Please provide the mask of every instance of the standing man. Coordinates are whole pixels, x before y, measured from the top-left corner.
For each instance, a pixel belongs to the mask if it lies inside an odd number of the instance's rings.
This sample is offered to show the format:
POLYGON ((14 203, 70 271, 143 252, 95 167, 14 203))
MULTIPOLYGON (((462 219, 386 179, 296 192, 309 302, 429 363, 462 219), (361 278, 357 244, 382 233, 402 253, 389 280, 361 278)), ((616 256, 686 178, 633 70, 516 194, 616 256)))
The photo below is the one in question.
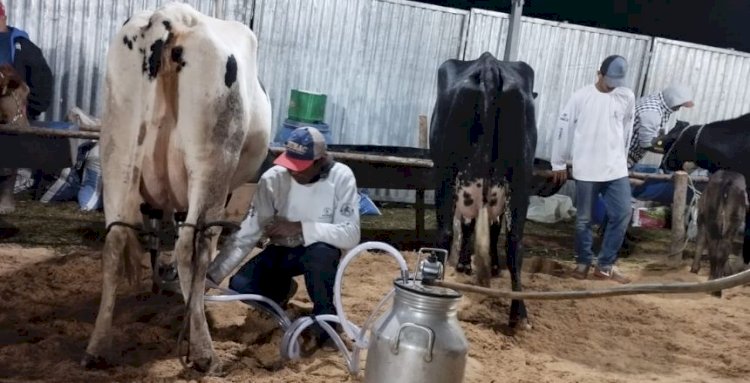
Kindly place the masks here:
MULTIPOLYGON (((47 110, 51 102, 53 85, 52 73, 40 49, 30 41, 28 34, 22 30, 8 25, 5 4, 0 0, 0 64, 11 64, 30 89, 27 106, 27 116, 29 120, 36 120, 41 113, 47 110)), ((13 192, 15 184, 17 169, 0 168, 0 215, 10 213, 15 210, 15 204, 13 192)))
MULTIPOLYGON (((239 293, 264 295, 283 307, 296 292, 298 286, 292 277, 304 274, 307 291, 313 304, 313 315, 335 314, 333 287, 342 251, 355 247, 360 240, 359 196, 354 175, 350 168, 327 155, 325 137, 314 127, 301 127, 293 131, 287 140, 285 152, 274 161, 275 165, 261 176, 253 201, 239 231, 229 237, 217 257, 209 267, 207 277, 218 285, 248 254, 263 236, 269 237, 270 243, 263 251, 243 265, 230 280, 229 287, 239 293)), ((319 346, 331 338, 316 324, 313 328, 319 346)))
POLYGON ((607 213, 607 225, 593 276, 598 279, 610 279, 624 284, 631 281, 614 265, 630 218, 631 206, 631 189, 628 178, 627 155, 632 132, 635 109, 635 97, 633 92, 624 86, 628 63, 623 56, 611 55, 602 62, 595 83, 584 87, 575 92, 560 115, 558 123, 558 133, 554 140, 551 162, 555 180, 559 185, 567 180, 567 161, 572 161, 572 175, 576 182, 576 199, 575 204, 577 209, 575 243, 577 258, 573 276, 579 279, 586 279, 593 260, 591 223, 593 206, 599 193, 603 197, 607 213))
POLYGON ((652 142, 657 136, 660 130, 668 131, 667 125, 672 114, 683 107, 690 108, 694 106, 691 90, 685 86, 677 84, 669 86, 662 91, 651 95, 645 96, 638 100, 635 109, 634 130, 630 145, 628 156, 628 168, 630 169, 642 159, 646 151, 652 147, 652 142))

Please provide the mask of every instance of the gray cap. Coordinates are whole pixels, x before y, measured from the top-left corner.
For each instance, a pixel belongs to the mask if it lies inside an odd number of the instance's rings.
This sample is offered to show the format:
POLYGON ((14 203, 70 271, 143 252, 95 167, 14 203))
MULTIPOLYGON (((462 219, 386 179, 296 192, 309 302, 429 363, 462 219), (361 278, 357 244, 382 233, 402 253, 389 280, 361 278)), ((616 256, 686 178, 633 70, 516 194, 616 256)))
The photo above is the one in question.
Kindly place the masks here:
POLYGON ((662 93, 665 102, 669 108, 673 108, 677 106, 683 106, 689 108, 694 106, 692 98, 692 92, 687 86, 673 84, 663 90, 662 93))
POLYGON ((606 85, 613 88, 626 86, 625 79, 627 72, 627 61, 624 57, 617 55, 611 55, 602 62, 599 72, 603 75, 606 85))

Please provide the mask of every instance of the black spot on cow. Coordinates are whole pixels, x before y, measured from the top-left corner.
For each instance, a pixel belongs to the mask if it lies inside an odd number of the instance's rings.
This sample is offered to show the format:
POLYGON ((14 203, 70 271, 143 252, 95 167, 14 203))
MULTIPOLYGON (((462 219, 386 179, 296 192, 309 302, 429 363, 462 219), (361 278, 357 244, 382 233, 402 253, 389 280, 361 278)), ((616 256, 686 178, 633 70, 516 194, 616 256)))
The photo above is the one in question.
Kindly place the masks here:
POLYGON ((476 182, 476 187, 479 187, 477 188, 481 187, 481 182, 477 181, 479 182, 476 182))
POLYGON ((474 201, 470 194, 468 192, 464 192, 463 195, 464 200, 464 204, 465 206, 469 206, 473 205, 474 201))
POLYGON ((172 47, 170 54, 171 61, 172 61, 177 64, 177 72, 180 72, 182 68, 186 65, 186 63, 183 58, 183 47, 181 46, 177 46, 173 48, 172 47))
POLYGON ((133 41, 132 41, 126 36, 124 36, 123 38, 123 42, 131 51, 133 48, 133 41))
POLYGON ((145 122, 142 122, 140 126, 137 142, 138 147, 139 146, 142 145, 145 138, 146 130, 146 126, 145 122))
POLYGON ((133 35, 132 38, 133 42, 137 41, 138 36, 137 35, 133 35))
POLYGON ((148 23, 144 29, 144 31, 150 30, 149 29, 152 27, 153 23, 152 25, 152 21, 150 18, 148 23))
POLYGON ((167 31, 171 31, 172 27, 170 21, 166 20, 164 20, 163 23, 164 26, 167 31))
POLYGON ((225 83, 227 87, 231 87, 237 79, 237 63, 234 55, 230 55, 228 59, 226 64, 225 83))
POLYGON ((489 202, 489 205, 492 207, 496 206, 498 202, 498 199, 496 198, 491 198, 489 202))
POLYGON ((158 39, 152 44, 150 48, 151 52, 148 59, 148 73, 149 79, 154 79, 158 75, 161 65, 161 59, 164 46, 164 40, 158 39))

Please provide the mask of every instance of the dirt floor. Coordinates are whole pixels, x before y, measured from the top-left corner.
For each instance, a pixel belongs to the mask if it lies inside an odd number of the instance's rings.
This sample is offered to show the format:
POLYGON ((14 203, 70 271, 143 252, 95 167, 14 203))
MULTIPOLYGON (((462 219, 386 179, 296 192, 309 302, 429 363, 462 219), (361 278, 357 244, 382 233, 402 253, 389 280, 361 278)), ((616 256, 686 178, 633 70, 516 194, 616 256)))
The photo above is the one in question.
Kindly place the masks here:
MULTIPOLYGON (((36 202, 20 201, 18 212, 0 219, 0 382, 161 382, 184 381, 229 382, 347 382, 362 381, 348 375, 341 354, 321 350, 300 361, 280 364, 279 347, 281 334, 266 316, 240 303, 207 303, 214 345, 224 365, 226 376, 206 378, 184 371, 176 355, 177 337, 182 318, 181 299, 142 294, 150 289, 146 282, 134 289, 121 284, 116 310, 112 360, 115 366, 103 371, 83 371, 78 364, 93 326, 100 294, 101 213, 78 213, 73 203, 42 206, 36 202)), ((750 287, 740 287, 725 291, 722 300, 704 294, 635 296, 574 301, 526 301, 534 329, 514 334, 507 329, 508 301, 467 294, 463 296, 458 319, 470 343, 465 382, 746 382, 750 373, 750 287)), ((346 274, 343 291, 346 313, 360 326, 389 288, 398 270, 393 259, 369 253, 353 261, 346 274)), ((687 272, 687 262, 681 269, 659 267, 658 255, 666 249, 668 231, 634 231, 640 242, 634 254, 622 261, 623 267, 637 282, 706 280, 706 265, 699 276, 687 272)), ((536 269, 535 257, 544 256, 566 266, 571 263, 572 224, 551 225, 529 224, 527 232, 527 272, 536 269)), ((564 276, 525 272, 522 281, 526 290, 568 290, 612 286, 609 282, 575 280, 564 276)), ((386 209, 384 217, 364 219, 365 235, 383 239, 389 229, 408 233, 409 210, 386 209), (398 223, 384 228, 380 223, 393 220, 398 223)), ((293 315, 307 314, 311 306, 302 282, 288 312, 293 315)), ((492 286, 507 289, 510 283, 506 272, 492 286)), ((448 270, 447 279, 467 282, 467 278, 448 270)), ((415 261, 415 252, 405 252, 411 268, 415 261)))

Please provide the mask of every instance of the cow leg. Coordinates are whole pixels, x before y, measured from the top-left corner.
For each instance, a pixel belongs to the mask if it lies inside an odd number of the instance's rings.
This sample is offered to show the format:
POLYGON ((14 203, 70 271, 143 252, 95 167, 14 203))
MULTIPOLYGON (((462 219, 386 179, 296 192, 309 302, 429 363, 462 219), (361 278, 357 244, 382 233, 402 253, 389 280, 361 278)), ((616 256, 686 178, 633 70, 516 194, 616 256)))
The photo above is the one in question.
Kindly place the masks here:
MULTIPOLYGON (((436 168, 437 177, 440 187, 435 189, 435 208, 437 224, 437 234, 436 247, 444 249, 452 249, 454 236, 453 225, 455 201, 455 185, 453 181, 453 177, 450 169, 447 171, 436 168)), ((452 258, 456 254, 451 254, 452 258)))
POLYGON ((101 300, 94 328, 81 364, 84 368, 102 368, 108 365, 102 354, 105 350, 109 350, 111 345, 111 331, 116 295, 119 259, 124 256, 129 258, 131 267, 139 267, 136 260, 140 259, 141 247, 135 232, 131 228, 120 226, 113 226, 106 235, 104 247, 102 253, 102 265, 103 279, 101 300))
MULTIPOLYGON (((189 360, 194 363, 194 368, 200 372, 209 373, 214 373, 220 370, 220 363, 214 351, 205 315, 204 304, 205 276, 210 259, 210 252, 211 236, 216 234, 216 228, 206 229, 204 233, 197 229, 198 216, 202 206, 197 206, 191 203, 186 222, 179 230, 179 237, 175 246, 175 255, 181 289, 186 306, 185 320, 189 321, 189 360)), ((205 214, 206 219, 201 219, 202 223, 216 220, 214 215, 205 214)), ((183 331, 187 330, 183 326, 183 331)))
MULTIPOLYGON (((529 201, 527 192, 528 187, 525 179, 521 178, 512 181, 510 192, 511 196, 510 200, 511 220, 506 238, 506 253, 507 255, 506 264, 511 276, 511 286, 513 291, 521 291, 521 273, 523 261, 523 248, 522 241, 529 201)), ((509 325, 513 329, 520 323, 525 330, 531 327, 528 321, 527 311, 523 300, 512 300, 510 312, 509 325)), ((518 177, 518 172, 514 176, 518 177)))
POLYGON ((490 227, 490 246, 491 268, 491 273, 492 277, 496 277, 500 276, 501 269, 500 268, 499 245, 498 241, 501 233, 502 227, 504 221, 501 216, 500 222, 493 222, 490 227))
POLYGON ((507 187, 497 184, 490 188, 489 204, 490 232, 490 248, 491 270, 491 276, 496 277, 500 275, 500 269, 499 246, 498 240, 503 226, 506 222, 506 206, 507 201, 506 197, 507 187))
POLYGON ((749 209, 745 219, 745 225, 743 241, 743 260, 745 265, 750 265, 750 211, 749 209))
POLYGON ((471 258, 473 249, 471 243, 476 224, 476 219, 466 222, 461 218, 461 234, 459 258, 456 267, 456 271, 465 273, 467 275, 472 275, 473 271, 472 266, 472 258, 471 258))
MULTIPOLYGON (((720 245, 716 239, 711 239, 709 246, 709 263, 710 267, 708 280, 712 280, 718 278, 720 274, 720 257, 719 253, 721 252, 720 245)), ((716 297, 721 297, 721 291, 714 291, 710 294, 716 297)))
POLYGON ((703 225, 698 225, 698 231, 696 241, 695 252, 692 265, 690 269, 690 273, 698 273, 701 267, 702 255, 706 246, 706 242, 707 238, 706 229, 703 225))
POLYGON ((220 232, 220 227, 209 227, 201 231, 203 225, 222 220, 224 213, 224 198, 218 197, 228 194, 228 184, 222 181, 229 178, 221 169, 233 169, 232 165, 216 160, 211 162, 214 166, 199 168, 191 174, 190 183, 188 209, 185 221, 180 227, 174 253, 177 264, 179 284, 186 306, 185 318, 189 323, 189 345, 188 358, 195 369, 203 373, 214 374, 221 370, 221 364, 215 353, 205 314, 204 298, 205 288, 205 278, 211 255, 215 251, 211 247, 220 232))

